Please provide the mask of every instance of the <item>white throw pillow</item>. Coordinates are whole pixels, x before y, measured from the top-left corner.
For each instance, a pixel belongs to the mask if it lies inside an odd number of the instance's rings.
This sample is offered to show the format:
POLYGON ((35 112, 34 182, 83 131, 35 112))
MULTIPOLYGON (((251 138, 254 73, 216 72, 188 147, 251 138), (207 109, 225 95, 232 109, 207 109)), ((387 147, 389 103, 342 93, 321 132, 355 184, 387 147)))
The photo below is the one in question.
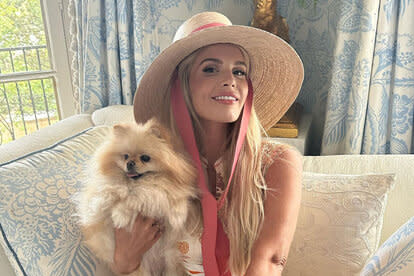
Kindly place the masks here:
POLYGON ((96 126, 101 125, 113 125, 117 123, 124 122, 135 122, 133 111, 133 105, 112 105, 97 110, 92 113, 91 118, 92 116, 92 121, 96 126))
POLYGON ((303 180, 302 199, 296 232, 292 243, 284 276, 298 276, 331 275, 340 276, 358 275, 367 260, 377 249, 379 242, 387 198, 387 194, 393 186, 394 174, 340 175, 333 175, 304 172, 303 180))
POLYGON ((370 258, 361 273, 361 276, 388 275, 391 276, 401 276, 414 275, 414 217, 412 217, 392 235, 387 239, 375 254, 375 255, 370 258))
POLYGON ((0 165, 0 228, 1 232, 0 241, 11 264, 17 275, 43 276, 48 275, 111 275, 110 271, 103 265, 98 263, 91 252, 81 243, 82 236, 73 216, 74 206, 70 198, 79 188, 84 165, 96 148, 105 138, 109 131, 109 127, 102 126, 88 129, 74 136, 60 142, 50 147, 28 155, 12 162, 0 165))

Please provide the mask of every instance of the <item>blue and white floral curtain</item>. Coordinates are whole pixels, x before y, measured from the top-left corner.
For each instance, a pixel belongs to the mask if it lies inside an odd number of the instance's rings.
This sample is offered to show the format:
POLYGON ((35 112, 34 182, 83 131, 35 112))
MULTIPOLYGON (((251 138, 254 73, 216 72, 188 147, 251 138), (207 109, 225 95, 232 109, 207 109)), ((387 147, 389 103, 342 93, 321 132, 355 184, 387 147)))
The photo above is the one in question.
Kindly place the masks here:
MULTIPOLYGON (((413 153, 414 63, 414 0, 278 0, 278 11, 287 19, 292 46, 297 50, 305 65, 305 80, 298 100, 313 117, 310 141, 312 154, 413 153)), ((143 73, 159 52, 169 45, 176 29, 186 19, 199 11, 212 10, 223 12, 236 24, 248 25, 254 13, 253 0, 86 0, 71 0, 70 10, 73 16, 71 32, 76 38, 70 46, 74 56, 72 61, 73 81, 78 93, 81 112, 89 113, 101 107, 116 104, 132 104, 134 91, 143 73)))
POLYGON ((304 61, 305 69, 305 82, 298 100, 304 105, 306 110, 313 113, 313 123, 311 140, 313 154, 351 154, 414 153, 413 128, 414 93, 414 0, 319 0, 293 1, 283 0, 278 2, 281 14, 286 17, 289 25, 292 44, 297 50, 304 61))
MULTIPOLYGON (((328 95, 328 102, 322 147, 322 154, 349 153, 414 153, 413 140, 414 82, 414 1, 386 1, 372 1, 372 13, 372 20, 366 16, 366 31, 362 30, 355 36, 341 33, 341 46, 336 48, 339 55, 333 67, 333 82, 328 95)), ((358 16, 364 16, 364 9, 359 9, 358 16)))
POLYGON ((69 11, 72 17, 71 30, 72 37, 71 50, 74 56, 72 62, 73 82, 78 93, 79 111, 83 113, 90 113, 99 108, 117 104, 132 104, 135 90, 140 78, 154 58, 165 48, 170 44, 176 30, 181 23, 192 15, 202 11, 218 11, 227 15, 234 24, 248 25, 252 18, 254 10, 253 1, 249 0, 111 0, 71 0, 69 11))

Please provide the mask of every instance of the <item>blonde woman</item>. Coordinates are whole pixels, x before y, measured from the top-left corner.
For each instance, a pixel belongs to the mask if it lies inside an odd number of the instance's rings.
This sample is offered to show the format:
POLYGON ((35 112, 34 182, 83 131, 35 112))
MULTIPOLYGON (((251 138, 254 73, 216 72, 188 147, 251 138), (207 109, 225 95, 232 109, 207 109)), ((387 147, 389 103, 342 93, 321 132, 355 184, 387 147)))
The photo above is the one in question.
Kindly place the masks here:
MULTIPOLYGON (((182 241, 178 247, 184 255, 188 275, 280 275, 287 260, 290 245, 295 231, 301 195, 301 178, 302 164, 300 154, 290 146, 267 142, 262 139, 263 132, 277 122, 293 102, 299 91, 303 78, 303 66, 296 52, 286 43, 272 34, 248 26, 235 26, 221 13, 205 12, 196 15, 184 22, 177 31, 173 43, 156 58, 144 75, 135 94, 134 111, 136 122, 144 122, 154 116, 182 138, 183 144, 193 159, 198 170, 203 224, 199 236, 193 234, 182 241)), ((112 269, 119 273, 128 273, 138 268, 143 255, 158 239, 162 234, 153 219, 138 216, 132 233, 121 229, 115 229, 116 247, 112 269)))

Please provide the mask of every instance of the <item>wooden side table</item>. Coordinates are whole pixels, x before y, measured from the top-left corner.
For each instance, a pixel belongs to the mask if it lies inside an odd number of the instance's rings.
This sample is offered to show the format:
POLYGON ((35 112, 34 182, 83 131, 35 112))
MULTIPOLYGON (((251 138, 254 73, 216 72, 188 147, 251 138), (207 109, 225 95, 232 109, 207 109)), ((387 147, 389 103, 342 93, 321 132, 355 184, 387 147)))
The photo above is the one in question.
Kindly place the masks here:
POLYGON ((299 123, 298 137, 297 138, 293 138, 271 137, 267 137, 264 139, 268 139, 282 143, 285 143, 296 147, 303 155, 307 155, 308 153, 308 148, 309 136, 310 128, 312 120, 312 114, 308 113, 304 113, 306 114, 303 114, 301 119, 299 123))

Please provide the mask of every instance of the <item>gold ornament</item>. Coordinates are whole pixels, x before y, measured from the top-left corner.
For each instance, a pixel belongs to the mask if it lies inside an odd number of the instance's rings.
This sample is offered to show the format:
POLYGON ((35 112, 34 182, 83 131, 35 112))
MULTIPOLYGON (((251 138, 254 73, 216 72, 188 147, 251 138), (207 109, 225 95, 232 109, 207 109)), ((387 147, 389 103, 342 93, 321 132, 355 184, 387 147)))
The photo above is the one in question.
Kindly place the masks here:
POLYGON ((277 0, 254 0, 255 6, 255 11, 252 22, 251 26, 267 31, 276 35, 280 37, 289 43, 291 41, 289 40, 288 25, 286 19, 279 15, 277 11, 277 0))

